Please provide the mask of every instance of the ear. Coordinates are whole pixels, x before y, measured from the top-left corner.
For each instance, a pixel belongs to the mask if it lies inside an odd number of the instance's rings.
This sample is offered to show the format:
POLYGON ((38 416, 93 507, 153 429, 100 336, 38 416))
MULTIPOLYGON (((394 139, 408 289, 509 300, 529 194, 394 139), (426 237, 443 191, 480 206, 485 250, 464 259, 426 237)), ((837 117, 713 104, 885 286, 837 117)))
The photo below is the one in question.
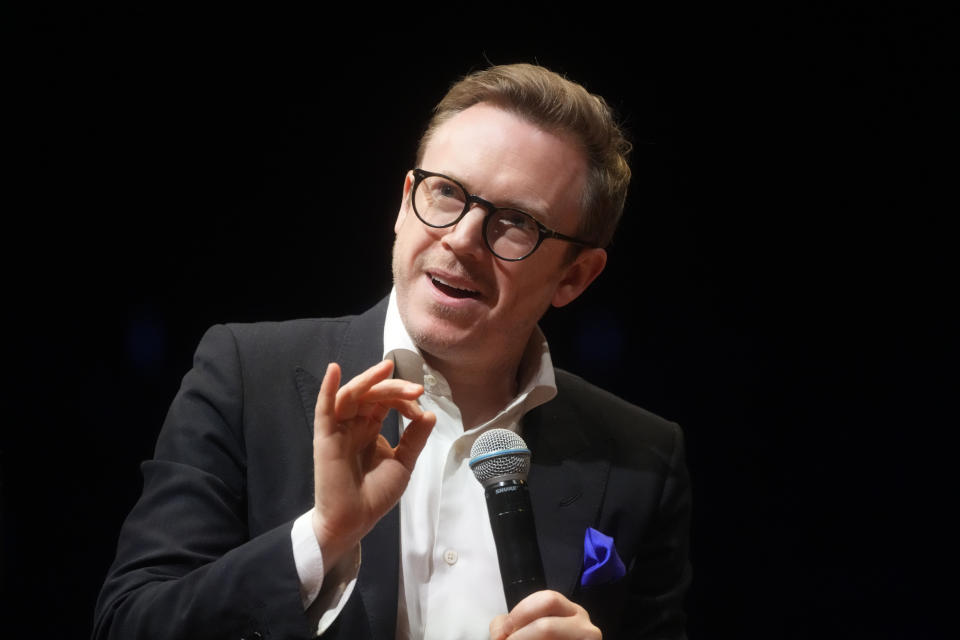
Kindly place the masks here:
POLYGON ((410 206, 410 192, 413 186, 413 173, 408 171, 405 177, 400 206, 394 229, 398 234, 405 220, 410 206))
POLYGON ((581 251, 574 261, 568 265, 554 292, 551 304, 556 307, 561 307, 567 305, 581 295, 593 281, 604 269, 607 259, 606 250, 599 248, 589 248, 581 251))

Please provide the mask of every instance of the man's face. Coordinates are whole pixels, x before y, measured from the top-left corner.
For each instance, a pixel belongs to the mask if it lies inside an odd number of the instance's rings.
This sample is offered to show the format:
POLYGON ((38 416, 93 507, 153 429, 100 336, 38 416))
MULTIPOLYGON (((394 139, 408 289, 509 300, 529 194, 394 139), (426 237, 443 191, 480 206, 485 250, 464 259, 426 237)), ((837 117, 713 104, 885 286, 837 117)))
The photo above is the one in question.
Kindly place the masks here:
MULTIPOLYGON (((489 362, 498 359, 518 360, 535 324, 550 305, 562 306, 577 297, 603 268, 606 254, 600 249, 584 249, 572 263, 566 259, 569 243, 548 239, 529 258, 516 262, 501 261, 489 252, 481 235, 485 210, 476 206, 453 227, 441 229, 428 228, 415 215, 410 200, 414 176, 407 174, 395 230, 393 269, 400 315, 415 343, 425 352, 443 360, 455 358, 462 364, 489 362)), ((531 214, 548 227, 569 235, 576 235, 587 169, 584 154, 571 139, 544 131, 514 115, 483 102, 464 110, 437 128, 425 151, 421 168, 446 175, 460 181, 468 191, 502 207, 518 208, 531 214)))

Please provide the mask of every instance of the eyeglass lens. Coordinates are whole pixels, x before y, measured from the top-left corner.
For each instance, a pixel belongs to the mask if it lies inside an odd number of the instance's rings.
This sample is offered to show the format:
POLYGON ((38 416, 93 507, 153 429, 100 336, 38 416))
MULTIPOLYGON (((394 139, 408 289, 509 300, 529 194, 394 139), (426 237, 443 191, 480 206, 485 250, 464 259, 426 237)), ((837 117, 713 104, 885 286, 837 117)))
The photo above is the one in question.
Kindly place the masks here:
MULTIPOLYGON (((489 218, 484 227, 485 239, 489 247, 497 256, 507 259, 518 259, 526 256, 537 246, 540 234, 537 224, 529 215, 517 210, 509 209, 497 209, 489 218)), ((466 208, 467 195, 458 184, 441 176, 428 176, 421 181, 414 194, 414 204, 417 215, 426 223, 432 226, 441 227, 451 225, 459 218, 466 208)))

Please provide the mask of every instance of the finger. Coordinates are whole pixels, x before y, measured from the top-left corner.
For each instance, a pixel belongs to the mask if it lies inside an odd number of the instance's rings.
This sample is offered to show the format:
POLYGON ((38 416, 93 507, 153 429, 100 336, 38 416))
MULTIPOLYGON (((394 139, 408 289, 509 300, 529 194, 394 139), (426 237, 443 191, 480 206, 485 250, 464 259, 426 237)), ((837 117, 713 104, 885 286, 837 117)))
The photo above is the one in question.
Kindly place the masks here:
POLYGON ((323 436, 333 432, 336 428, 335 409, 336 396, 340 382, 341 372, 338 363, 330 363, 327 368, 318 396, 315 408, 314 423, 314 437, 323 436))
POLYGON ((363 405, 359 408, 364 415, 358 415, 345 419, 336 416, 336 431, 347 437, 341 444, 355 453, 374 444, 382 428, 383 422, 390 410, 394 409, 410 420, 416 420, 421 418, 424 412, 416 402, 407 400, 390 400, 374 405, 363 405))
POLYGON ((509 635, 513 628, 508 626, 508 618, 506 614, 500 614, 492 620, 489 626, 489 634, 490 640, 505 640, 509 635))
POLYGON ((389 360, 383 360, 355 377, 342 387, 337 394, 337 402, 336 407, 338 415, 350 417, 355 414, 356 408, 360 398, 376 384, 389 378, 393 369, 393 362, 389 360))
POLYGON ((505 637, 509 640, 543 640, 547 638, 554 640, 602 640, 602 632, 590 622, 588 616, 584 616, 550 617, 540 618, 521 628, 512 631, 505 637))
POLYGON ((337 415, 337 420, 342 424, 347 424, 369 420, 379 422, 383 421, 390 409, 395 409, 402 415, 411 420, 418 419, 423 415, 424 411, 416 402, 402 399, 388 399, 375 404, 366 404, 360 405, 352 416, 343 416, 337 415))
POLYGON ((364 419, 355 425, 356 432, 355 437, 355 442, 358 450, 375 447, 381 434, 382 422, 368 417, 364 419))
POLYGON ((411 420, 419 419, 425 413, 422 408, 416 401, 401 399, 392 399, 383 401, 379 405, 387 408, 396 410, 405 417, 411 420))
POLYGON ((390 407, 380 404, 374 406, 373 410, 370 415, 370 419, 375 421, 381 424, 385 419, 390 410, 390 407))
POLYGON ((522 600, 508 613, 508 624, 514 629, 520 629, 541 618, 554 617, 566 617, 576 615, 581 608, 556 591, 544 590, 533 593, 522 600))
POLYGON ((343 390, 353 395, 361 394, 368 390, 378 383, 382 381, 390 378, 393 370, 393 362, 389 360, 383 360, 370 367, 350 380, 347 384, 343 385, 343 390))
POLYGON ((373 469, 377 464, 381 460, 388 457, 391 450, 391 446, 384 436, 380 433, 376 432, 369 445, 361 452, 362 460, 362 467, 365 469, 373 469))
POLYGON ((382 383, 376 387, 357 397, 351 397, 341 389, 337 396, 336 415, 338 420, 348 420, 356 416, 370 416, 375 405, 379 404, 388 404, 392 407, 397 406, 399 402, 413 401, 423 393, 422 386, 412 383, 396 380, 389 380, 382 383))
POLYGON ((393 397, 397 397, 409 399, 415 399, 421 396, 424 390, 422 385, 415 383, 399 379, 386 379, 374 385, 367 391, 356 396, 357 402, 375 402, 385 398, 393 397))
POLYGON ((411 421, 404 431, 394 451, 394 456, 403 466, 412 471, 417 459, 425 444, 436 422, 436 417, 434 413, 428 411, 423 413, 420 417, 411 421))

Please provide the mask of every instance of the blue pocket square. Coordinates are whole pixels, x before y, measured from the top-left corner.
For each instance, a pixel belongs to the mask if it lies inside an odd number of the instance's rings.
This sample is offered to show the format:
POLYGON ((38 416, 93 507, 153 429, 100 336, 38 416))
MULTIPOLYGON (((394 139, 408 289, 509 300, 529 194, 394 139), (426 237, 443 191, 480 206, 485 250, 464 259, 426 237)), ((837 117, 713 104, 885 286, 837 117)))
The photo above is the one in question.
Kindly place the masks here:
POLYGON ((581 587, 591 587, 615 581, 623 577, 626 573, 624 564, 617 553, 613 538, 591 527, 587 528, 584 539, 584 548, 583 571, 581 578, 581 587))

